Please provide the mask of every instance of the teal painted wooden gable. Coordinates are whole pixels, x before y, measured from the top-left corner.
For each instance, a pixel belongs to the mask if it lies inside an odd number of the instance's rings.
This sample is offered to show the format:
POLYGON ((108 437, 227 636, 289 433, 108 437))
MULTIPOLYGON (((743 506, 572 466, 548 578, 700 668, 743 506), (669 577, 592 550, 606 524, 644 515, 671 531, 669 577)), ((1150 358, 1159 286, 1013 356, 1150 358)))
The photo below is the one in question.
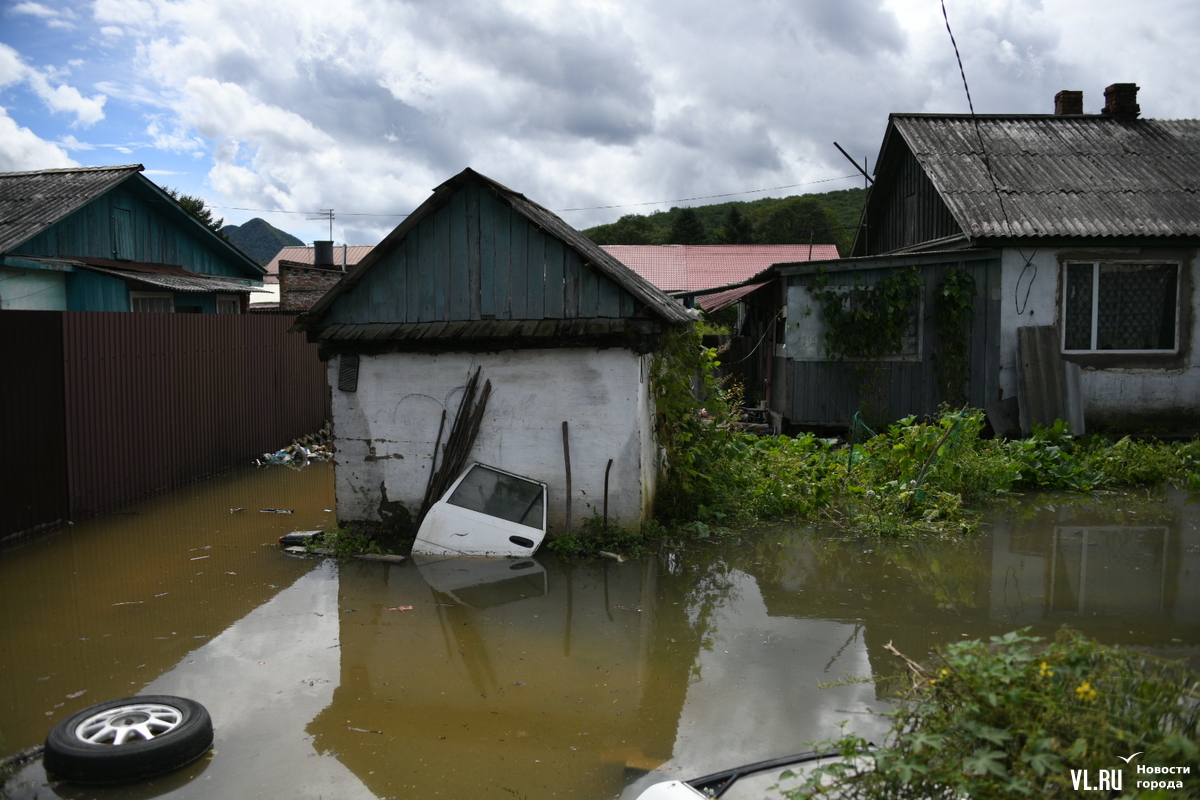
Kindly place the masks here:
POLYGON ((439 207, 427 213, 396 239, 379 246, 380 254, 351 287, 338 296, 324 317, 325 322, 352 325, 379 323, 423 323, 495 320, 559 320, 636 317, 643 304, 629 291, 587 261, 576 248, 535 223, 482 182, 461 182, 439 207))
POLYGON ((57 258, 96 258, 178 266, 195 274, 261 281, 264 272, 245 256, 206 229, 142 176, 135 174, 112 189, 98 196, 10 250, 11 255, 57 258))

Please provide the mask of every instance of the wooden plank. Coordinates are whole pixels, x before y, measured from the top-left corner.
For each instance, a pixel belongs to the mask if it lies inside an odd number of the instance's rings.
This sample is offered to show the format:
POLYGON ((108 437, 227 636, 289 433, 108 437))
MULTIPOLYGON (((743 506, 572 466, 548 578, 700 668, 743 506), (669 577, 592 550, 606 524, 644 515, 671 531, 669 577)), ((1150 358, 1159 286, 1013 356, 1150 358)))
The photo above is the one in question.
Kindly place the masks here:
POLYGON ((494 227, 495 245, 495 274, 494 283, 495 297, 494 310, 497 319, 512 319, 512 314, 510 273, 512 257, 512 229, 514 213, 507 203, 497 202, 494 227))
POLYGON ((419 236, 419 258, 417 267, 420 278, 421 294, 421 302, 419 322, 430 322, 435 320, 436 269, 435 264, 435 227, 431 219, 427 218, 418 225, 417 232, 419 236))
POLYGON ((636 312, 636 305, 635 298, 627 291, 621 288, 619 299, 620 306, 619 309, 619 316, 623 318, 629 318, 634 316, 636 312))
POLYGON ((420 285, 417 237, 414 230, 399 246, 405 253, 405 306, 402 314, 397 317, 396 321, 403 322, 416 322, 420 317, 420 285))
POLYGON ((552 237, 547 237, 545 248, 545 284, 543 317, 551 319, 563 319, 563 285, 564 263, 564 247, 561 241, 552 237))
POLYGON ((432 222, 434 226, 434 250, 435 256, 432 268, 434 272, 434 318, 438 320, 450 320, 450 299, 451 285, 450 252, 451 214, 448 208, 444 206, 434 213, 432 222))
POLYGON ((527 267, 525 271, 526 279, 526 317, 530 319, 543 319, 544 313, 546 287, 545 276, 545 252, 547 236, 543 232, 532 228, 529 233, 527 267))
POLYGON ((467 266, 467 318, 476 320, 480 318, 480 277, 481 267, 480 244, 480 187, 473 182, 466 186, 467 198, 466 208, 467 266))
POLYGON ((469 319, 470 307, 467 244, 467 230, 466 191, 460 190, 452 196, 448 205, 444 210, 448 215, 449 233, 448 247, 449 253, 448 313, 450 319, 457 320, 469 319))
POLYGON ((581 275, 584 268, 578 255, 574 250, 568 248, 564 262, 564 317, 570 319, 578 318, 580 314, 579 296, 581 279, 581 275))
POLYGON ((599 283, 599 295, 597 309, 597 317, 615 318, 619 316, 620 308, 620 297, 621 289, 619 285, 605 277, 601 277, 599 283))
POLYGON ((494 317, 496 312, 495 281, 496 257, 496 245, 495 230, 497 205, 490 191, 480 193, 478 204, 479 212, 479 260, 479 317, 494 317))
POLYGON ((514 214, 512 218, 510 250, 511 254, 510 267, 510 293, 511 319, 527 319, 527 301, 528 243, 530 231, 530 223, 522 216, 514 214))
POLYGON ((585 266, 581 274, 580 302, 579 315, 584 318, 596 317, 599 297, 599 285, 600 277, 596 269, 590 266, 585 266))

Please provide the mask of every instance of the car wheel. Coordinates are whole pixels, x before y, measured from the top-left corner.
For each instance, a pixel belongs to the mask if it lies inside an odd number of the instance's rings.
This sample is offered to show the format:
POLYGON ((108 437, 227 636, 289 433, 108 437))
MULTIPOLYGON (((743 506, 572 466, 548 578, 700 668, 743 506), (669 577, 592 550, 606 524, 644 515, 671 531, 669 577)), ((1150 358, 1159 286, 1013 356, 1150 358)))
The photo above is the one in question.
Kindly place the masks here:
POLYGON ((110 701, 81 710, 62 720, 54 726, 47 737, 44 755, 44 765, 51 778, 81 783, 116 783, 141 779, 163 774, 193 762, 207 752, 213 742, 213 730, 210 716, 202 705, 186 698, 161 695, 148 695, 110 701))

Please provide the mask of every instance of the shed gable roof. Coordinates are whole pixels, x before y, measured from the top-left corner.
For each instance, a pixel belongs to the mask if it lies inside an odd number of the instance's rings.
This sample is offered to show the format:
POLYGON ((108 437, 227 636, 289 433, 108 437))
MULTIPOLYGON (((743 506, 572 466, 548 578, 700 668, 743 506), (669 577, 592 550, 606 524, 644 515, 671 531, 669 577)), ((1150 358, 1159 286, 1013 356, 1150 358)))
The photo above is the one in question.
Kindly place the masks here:
POLYGON ((683 324, 691 319, 684 307, 618 261, 550 211, 469 168, 435 189, 433 195, 367 255, 294 326, 323 341, 359 339, 369 330, 373 339, 440 341, 461 337, 468 328, 458 323, 483 323, 469 328, 475 341, 486 341, 489 329, 508 342, 514 332, 534 332, 549 338, 562 324, 514 326, 512 322, 548 322, 598 319, 614 321, 611 325, 566 327, 581 332, 641 328, 645 322, 683 324))
POLYGON ((998 238, 1200 236, 1200 120, 1138 120, 1122 123, 1101 115, 960 115, 892 114, 875 172, 880 176, 902 155, 901 144, 912 152, 965 234, 973 239, 998 238))

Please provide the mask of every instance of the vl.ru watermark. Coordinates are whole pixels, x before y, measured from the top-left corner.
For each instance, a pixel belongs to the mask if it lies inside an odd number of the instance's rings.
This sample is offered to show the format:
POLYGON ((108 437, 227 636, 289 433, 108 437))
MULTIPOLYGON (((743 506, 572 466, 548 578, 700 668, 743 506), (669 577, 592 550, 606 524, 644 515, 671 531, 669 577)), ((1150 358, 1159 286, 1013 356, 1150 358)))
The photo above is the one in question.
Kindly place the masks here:
MULTIPOLYGON (((1182 789, 1184 785, 1183 775, 1190 775, 1190 766, 1158 766, 1136 765, 1134 769, 1134 789, 1182 789)), ((1122 791, 1124 787, 1124 768, 1119 768, 1096 770, 1094 775, 1088 770, 1070 770, 1073 787, 1076 791, 1122 791)), ((1136 753, 1128 757, 1119 757, 1128 764, 1132 759, 1142 753, 1136 753)))

